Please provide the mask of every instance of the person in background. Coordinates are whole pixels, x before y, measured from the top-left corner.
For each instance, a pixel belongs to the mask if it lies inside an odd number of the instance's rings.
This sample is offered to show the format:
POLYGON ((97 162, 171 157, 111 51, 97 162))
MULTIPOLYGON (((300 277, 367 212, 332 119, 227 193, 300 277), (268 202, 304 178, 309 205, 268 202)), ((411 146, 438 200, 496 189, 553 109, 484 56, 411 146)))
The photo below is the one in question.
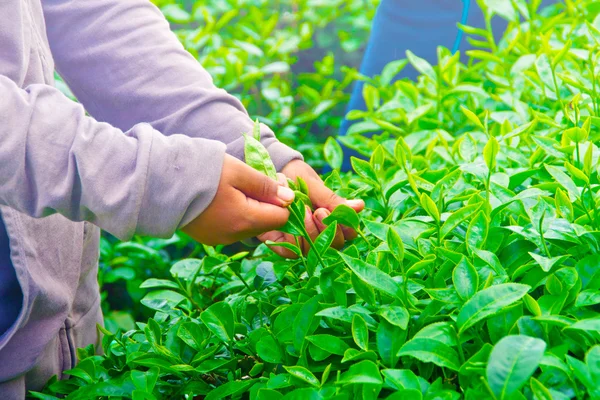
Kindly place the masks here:
MULTIPOLYGON (((465 52, 473 48, 464 37, 464 33, 457 27, 457 23, 485 29, 485 21, 483 13, 476 0, 420 0, 416 1, 400 0, 382 0, 376 12, 372 25, 371 33, 360 68, 360 74, 370 77, 380 74, 387 63, 405 58, 406 50, 410 50, 416 55, 426 60, 434 66, 437 62, 437 46, 444 46, 454 52, 461 51, 461 62, 469 62, 465 52)), ((358 80, 353 88, 347 111, 356 110, 365 110, 366 106, 362 94, 364 83, 358 80)), ((490 22, 496 41, 501 38, 507 26, 507 21, 496 15, 490 22)), ((407 78, 416 80, 418 73, 409 63, 395 79, 407 78)), ((344 159, 343 170, 350 170, 350 156, 359 156, 357 152, 344 148, 344 159)), ((341 124, 339 134, 344 137, 355 120, 344 119, 341 124)), ((541 7, 552 4, 555 0, 543 0, 541 7)))
MULTIPOLYGON (((258 235, 264 240, 290 240, 276 230, 287 222, 289 213, 286 207, 294 198, 294 193, 284 185, 252 169, 243 162, 243 132, 251 132, 253 124, 239 100, 214 86, 208 73, 184 50, 159 10, 148 0, 24 0, 0 2, 0 222, 0 399, 23 400, 28 390, 39 390, 49 378, 75 366, 77 348, 99 342, 95 323, 103 323, 97 277, 100 227, 126 241, 136 233, 169 238, 179 227, 195 239, 206 244, 229 243, 258 235), (73 102, 53 87, 55 66, 82 105, 73 102)), ((361 200, 344 200, 326 188, 314 170, 302 161, 300 154, 278 142, 271 130, 262 125, 261 138, 279 172, 288 178, 301 177, 307 182, 316 211, 307 215, 307 229, 315 237, 324 227, 322 220, 337 204, 345 203, 359 211, 365 206, 361 200)), ((356 233, 340 228, 333 245, 338 246, 356 233)))

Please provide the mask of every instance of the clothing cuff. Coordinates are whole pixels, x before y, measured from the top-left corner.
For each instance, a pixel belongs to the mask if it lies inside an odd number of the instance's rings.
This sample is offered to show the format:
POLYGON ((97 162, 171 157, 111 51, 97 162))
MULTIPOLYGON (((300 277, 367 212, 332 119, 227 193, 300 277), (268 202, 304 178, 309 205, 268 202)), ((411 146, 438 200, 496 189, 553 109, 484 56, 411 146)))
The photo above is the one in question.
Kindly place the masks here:
POLYGON ((188 224, 205 210, 212 201, 216 193, 220 179, 226 148, 225 144, 218 141, 190 137, 183 135, 172 135, 167 137, 161 134, 156 134, 150 152, 145 191, 140 205, 136 233, 167 238, 173 235, 176 230, 188 224))

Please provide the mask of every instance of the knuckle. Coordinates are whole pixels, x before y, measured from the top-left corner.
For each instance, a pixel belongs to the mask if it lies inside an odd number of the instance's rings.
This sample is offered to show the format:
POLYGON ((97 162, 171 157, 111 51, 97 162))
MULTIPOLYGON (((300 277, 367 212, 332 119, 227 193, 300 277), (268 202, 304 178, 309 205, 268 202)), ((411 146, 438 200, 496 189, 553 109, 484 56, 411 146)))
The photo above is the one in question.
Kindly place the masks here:
POLYGON ((337 205, 338 202, 339 204, 341 197, 336 194, 333 192, 332 192, 328 195, 328 199, 327 200, 329 205, 337 205))
POLYGON ((271 182, 270 182, 268 178, 267 178, 262 181, 260 189, 260 194, 263 198, 267 198, 274 194, 273 186, 271 182))

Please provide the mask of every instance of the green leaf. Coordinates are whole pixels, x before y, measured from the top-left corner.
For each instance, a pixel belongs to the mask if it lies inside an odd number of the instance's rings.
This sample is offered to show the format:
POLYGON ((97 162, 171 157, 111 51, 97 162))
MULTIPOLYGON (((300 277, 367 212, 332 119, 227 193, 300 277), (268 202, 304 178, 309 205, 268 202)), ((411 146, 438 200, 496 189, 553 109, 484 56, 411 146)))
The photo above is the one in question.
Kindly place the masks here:
POLYGON ((514 303, 522 298, 530 290, 530 286, 522 284, 512 283, 507 283, 490 287, 477 293, 467 301, 461 309, 457 317, 457 325, 459 329, 459 334, 485 318, 495 313, 504 307, 514 303))
POLYGON ((471 111, 465 107, 461 105, 461 110, 466 117, 472 122, 484 131, 485 131, 485 128, 483 124, 476 114, 471 111))
POLYGON ((377 176, 370 163, 364 160, 355 157, 351 157, 351 164, 354 171, 360 176, 374 183, 378 182, 377 176))
POLYGON ((301 306, 302 307, 294 319, 292 327, 294 333, 293 340, 294 347, 299 351, 303 348, 305 337, 314 331, 313 322, 320 307, 318 302, 319 300, 319 296, 314 296, 301 306))
POLYGON ((546 344, 543 340, 522 335, 505 336, 494 347, 491 353, 486 370, 486 377, 490 388, 498 400, 508 399, 511 395, 517 391, 526 383, 537 368, 544 354, 546 348, 546 344))
POLYGON ((345 342, 336 336, 331 335, 327 334, 319 334, 317 335, 307 336, 306 339, 314 345, 327 352, 338 355, 343 356, 345 352, 349 347, 345 342))
POLYGON ((415 338, 404 344, 398 354, 400 356, 410 356, 424 362, 430 362, 442 367, 448 368, 454 371, 458 371, 460 368, 460 363, 456 351, 444 343, 434 340, 423 338, 415 338))
POLYGON ((346 264, 363 282, 396 298, 400 298, 401 294, 400 286, 387 274, 376 267, 366 263, 361 260, 353 258, 345 254, 341 253, 339 254, 346 264))
POLYGON ((459 225, 471 216, 480 206, 479 204, 472 204, 464 207, 454 212, 449 216, 441 227, 440 232, 440 240, 442 240, 459 225))
POLYGON ((384 87, 390 85, 392 81, 404 68, 407 65, 408 61, 407 59, 399 59, 401 60, 396 60, 389 63, 384 67, 381 73, 380 78, 380 84, 384 87))
POLYGON ((275 339, 270 335, 264 335, 259 341, 256 345, 256 351, 259 357, 266 362, 273 363, 279 363, 283 362, 283 353, 279 345, 275 339))
POLYGON ((557 187, 555 198, 555 206, 559 215, 568 220, 572 222, 574 215, 573 206, 568 196, 564 191, 557 187))
POLYGON ((374 384, 378 385, 383 383, 383 380, 376 364, 368 360, 365 360, 351 365, 348 371, 342 374, 341 378, 336 382, 338 385, 345 384, 374 384))
POLYGON ((385 365, 391 368, 395 367, 398 361, 399 356, 398 355, 399 350, 406 340, 407 332, 401 328, 392 324, 385 320, 381 320, 376 333, 376 342, 377 350, 382 361, 385 365))
POLYGON ((435 340, 443 343, 451 347, 455 346, 457 345, 456 336, 456 332, 453 326, 450 322, 436 322, 427 325, 420 330, 414 335, 413 339, 420 338, 430 340, 435 340))
POLYGON ((388 229, 386 236, 387 240, 388 247, 393 256, 398 263, 402 263, 404 259, 404 245, 402 240, 399 234, 393 229, 388 229))
MULTIPOLYGON (((420 389, 401 389, 386 397, 386 400, 422 400, 423 396, 420 389)), ((446 396, 445 396, 442 398, 451 398, 446 396)))
POLYGON ((580 127, 574 127, 568 129, 564 131, 563 135, 570 140, 576 143, 582 143, 586 141, 588 137, 588 132, 584 129, 580 127))
POLYGON ((362 91, 364 101, 368 111, 372 111, 379 107, 380 98, 378 89, 367 83, 363 85, 363 93, 362 91))
POLYGON ((245 142, 244 148, 245 162, 246 164, 273 179, 277 181, 277 173, 274 165, 267 150, 260 141, 249 135, 244 134, 245 142))
POLYGON ((215 400, 224 399, 230 396, 246 392, 253 385, 259 381, 251 378, 251 380, 235 381, 230 381, 223 384, 219 386, 210 392, 205 398, 205 400, 215 400))
POLYGON ((326 229, 324 229, 314 241, 314 249, 321 255, 325 253, 330 247, 332 243, 336 233, 337 227, 337 223, 338 222, 334 221, 328 225, 326 229))
POLYGON ((427 194, 423 193, 420 198, 421 204, 423 208, 435 221, 439 223, 440 219, 440 214, 435 203, 433 201, 427 194))
POLYGON ((315 387, 319 387, 320 383, 313 373, 304 367, 300 366, 284 366, 284 369, 294 377, 301 380, 306 383, 310 385, 315 387))
POLYGON ((490 170, 494 170, 496 163, 496 158, 499 151, 499 144, 497 140, 494 136, 490 136, 489 140, 484 147, 483 154, 485 163, 490 170))
POLYGON ((354 314, 352 322, 352 334, 354 341, 359 348, 366 351, 368 350, 369 335, 367 325, 364 319, 360 315, 354 314))
POLYGON ((176 335, 187 344, 194 349, 198 351, 202 350, 202 345, 206 338, 205 334, 209 334, 205 330, 205 328, 198 323, 192 322, 188 322, 181 324, 176 335))
POLYGON ((407 50, 406 55, 408 60, 415 69, 422 74, 432 80, 432 82, 437 82, 437 76, 432 66, 426 60, 421 58, 417 56, 409 50, 407 50))
POLYGON ((253 135, 254 139, 260 142, 261 138, 261 133, 260 124, 258 119, 256 119, 253 126, 253 135))
POLYGON ((235 328, 235 324, 233 311, 230 305, 226 302, 219 302, 212 305, 200 314, 200 318, 215 336, 225 343, 230 343, 233 341, 235 328))
POLYGON ((419 379, 411 370, 405 369, 385 369, 381 371, 385 379, 387 384, 394 388, 398 390, 403 389, 412 389, 421 390, 421 385, 419 379))
POLYGON ((569 327, 569 329, 581 330, 586 331, 596 331, 600 332, 600 317, 596 317, 592 318, 584 319, 578 321, 569 327))
POLYGON ((402 307, 389 305, 380 307, 377 313, 391 324, 399 327, 404 330, 407 329, 410 316, 406 308, 402 307))
POLYGON ((324 155, 326 162, 330 165, 332 169, 337 170, 341 169, 342 164, 343 160, 343 151, 339 143, 332 137, 328 137, 325 143, 324 148, 324 155))
POLYGON ((545 272, 549 272, 555 265, 560 264, 569 259, 568 255, 559 256, 550 258, 545 257, 532 252, 527 253, 531 256, 542 269, 545 272))
POLYGON ((550 165, 545 165, 546 169, 562 187, 565 188, 570 195, 576 198, 580 197, 580 192, 578 188, 572 179, 560 169, 554 166, 550 165))
POLYGON ((287 242, 276 242, 269 240, 268 240, 264 242, 267 246, 272 247, 282 247, 289 250, 293 253, 299 257, 302 255, 302 251, 297 246, 287 242))
POLYGON ((461 298, 465 301, 472 297, 478 289, 479 283, 479 277, 477 271, 471 263, 470 263, 464 256, 454 269, 452 275, 452 280, 456 291, 461 298))
POLYGON ((179 293, 169 290, 155 290, 147 294, 140 302, 145 306, 154 310, 161 311, 167 311, 171 310, 175 308, 180 304, 187 300, 185 297, 179 293))
POLYGON ((578 168, 574 166, 570 163, 568 161, 566 162, 565 163, 565 167, 570 174, 571 176, 584 182, 587 184, 589 183, 589 179, 585 173, 578 168))
POLYGON ((147 288, 166 287, 176 289, 181 289, 177 283, 166 279, 162 279, 150 278, 143 282, 140 286, 140 288, 147 288))
POLYGON ((592 289, 586 289, 578 294, 575 305, 578 307, 583 307, 598 304, 600 304, 600 290, 592 289))
POLYGON ((466 238, 466 242, 473 248, 481 249, 485 243, 487 238, 489 227, 489 221, 483 211, 478 212, 470 223, 468 227, 466 238))
POLYGON ((354 229, 358 229, 360 224, 360 219, 356 211, 350 207, 344 204, 339 204, 329 215, 323 219, 323 223, 327 225, 335 221, 342 225, 350 227, 354 229))
POLYGON ((530 380, 530 386, 532 391, 534 395, 534 399, 537 400, 553 400, 552 394, 550 392, 541 382, 536 379, 532 377, 530 380))

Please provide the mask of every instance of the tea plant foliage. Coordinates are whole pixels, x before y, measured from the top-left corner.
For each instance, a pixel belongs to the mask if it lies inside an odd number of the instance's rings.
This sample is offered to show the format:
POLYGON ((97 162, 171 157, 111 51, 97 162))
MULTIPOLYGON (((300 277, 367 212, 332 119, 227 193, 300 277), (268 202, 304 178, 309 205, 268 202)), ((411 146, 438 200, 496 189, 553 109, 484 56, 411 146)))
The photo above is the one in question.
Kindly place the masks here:
MULTIPOLYGON (((344 197, 365 199, 367 207, 361 214, 341 205, 324 222, 330 226, 313 242, 306 256, 293 244, 285 245, 300 257, 283 260, 265 245, 235 253, 207 247, 172 265, 169 279, 148 278, 141 286, 145 294, 140 302, 155 313, 127 330, 103 330, 103 355, 96 355, 91 347, 79 350, 80 364, 70 372, 71 380, 50 382, 44 400, 63 393, 71 399, 102 397, 152 399, 203 396, 207 399, 242 398, 257 400, 284 399, 600 399, 600 244, 598 207, 600 115, 598 89, 600 30, 600 8, 594 1, 572 0, 538 11, 539 1, 479 1, 488 19, 497 14, 511 22, 502 40, 496 43, 490 30, 462 27, 479 49, 467 52, 471 60, 466 66, 447 50, 439 47, 436 66, 409 52, 365 85, 366 111, 352 111, 348 117, 360 120, 340 142, 365 156, 352 160, 354 173, 340 173, 341 147, 331 138, 324 145, 324 158, 334 170, 323 178, 328 186, 344 197), (354 227, 359 236, 339 251, 330 247, 337 225, 354 227), (390 79, 408 62, 422 73, 417 82, 390 79)), ((308 195, 301 181, 290 183, 298 195, 285 231, 306 238, 303 220, 308 195)), ((271 175, 271 166, 250 134, 245 149, 253 166, 271 175)))

